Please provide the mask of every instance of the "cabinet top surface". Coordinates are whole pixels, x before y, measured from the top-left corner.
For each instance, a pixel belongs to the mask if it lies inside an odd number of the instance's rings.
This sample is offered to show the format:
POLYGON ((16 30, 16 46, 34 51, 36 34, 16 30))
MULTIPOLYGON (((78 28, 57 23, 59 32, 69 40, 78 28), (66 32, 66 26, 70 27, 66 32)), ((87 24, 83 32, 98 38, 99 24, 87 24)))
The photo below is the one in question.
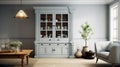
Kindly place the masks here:
POLYGON ((40 7, 36 6, 36 7, 33 8, 36 9, 68 9, 68 7, 66 6, 55 6, 57 7, 53 6, 49 6, 45 7, 47 6, 40 7))

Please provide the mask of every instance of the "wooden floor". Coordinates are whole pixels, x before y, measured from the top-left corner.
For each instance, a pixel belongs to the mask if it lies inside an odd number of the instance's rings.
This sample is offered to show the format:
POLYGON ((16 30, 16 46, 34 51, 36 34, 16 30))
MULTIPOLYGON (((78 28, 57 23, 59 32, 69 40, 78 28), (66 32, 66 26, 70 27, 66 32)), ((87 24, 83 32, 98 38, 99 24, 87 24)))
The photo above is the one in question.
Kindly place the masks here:
MULTIPOLYGON (((30 58, 29 62, 30 60, 29 65, 24 65, 24 67, 111 67, 111 64, 105 62, 101 60, 98 61, 98 64, 95 64, 95 59, 88 59, 78 58, 80 59, 72 58, 30 58)), ((21 67, 20 64, 20 60, 19 59, 15 60, 17 59, 7 59, 3 60, 5 59, 0 59, 0 67, 21 67)), ((120 67, 120 66, 116 66, 116 67, 120 67)))

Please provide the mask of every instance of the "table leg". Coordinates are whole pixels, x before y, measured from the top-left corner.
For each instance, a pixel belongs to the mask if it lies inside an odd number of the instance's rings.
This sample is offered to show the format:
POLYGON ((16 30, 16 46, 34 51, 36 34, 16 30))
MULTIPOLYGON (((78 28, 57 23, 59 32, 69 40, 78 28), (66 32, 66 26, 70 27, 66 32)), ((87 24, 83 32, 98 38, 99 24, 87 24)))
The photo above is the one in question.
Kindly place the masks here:
POLYGON ((21 67, 25 66, 24 65, 24 58, 22 58, 21 61, 21 67))
POLYGON ((29 56, 26 56, 26 60, 28 66, 29 63, 29 56))

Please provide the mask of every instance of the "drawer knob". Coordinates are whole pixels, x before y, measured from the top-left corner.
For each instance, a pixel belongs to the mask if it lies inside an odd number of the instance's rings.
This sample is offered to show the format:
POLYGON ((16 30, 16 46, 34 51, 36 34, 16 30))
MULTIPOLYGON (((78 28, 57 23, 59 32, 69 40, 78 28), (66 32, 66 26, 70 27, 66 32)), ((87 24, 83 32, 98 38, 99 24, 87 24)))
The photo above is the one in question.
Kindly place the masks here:
POLYGON ((55 51, 55 49, 52 49, 52 51, 55 51))
POLYGON ((56 40, 59 41, 59 39, 56 40))
POLYGON ((51 39, 48 40, 51 41, 51 39))

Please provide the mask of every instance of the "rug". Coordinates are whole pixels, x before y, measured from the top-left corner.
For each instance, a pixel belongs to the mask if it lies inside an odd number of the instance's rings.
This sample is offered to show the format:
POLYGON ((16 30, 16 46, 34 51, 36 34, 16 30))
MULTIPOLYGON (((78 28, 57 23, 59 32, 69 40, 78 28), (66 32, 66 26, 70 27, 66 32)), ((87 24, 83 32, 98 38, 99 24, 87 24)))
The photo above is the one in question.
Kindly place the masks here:
MULTIPOLYGON (((112 67, 111 64, 108 63, 101 60, 100 61, 99 59, 97 64, 95 63, 96 59, 90 59, 76 58, 31 58, 29 59, 29 63, 30 64, 26 65, 26 61, 24 61, 25 65, 24 63, 24 67, 112 67)), ((0 66, 1 67, 21 67, 21 60, 19 59, 6 59, 8 60, 1 60, 3 61, 4 61, 4 63, 2 62, 1 61, 0 59, 0 65, 1 63, 5 64, 0 66)), ((116 65, 118 66, 114 66, 116 67, 120 67, 120 65, 116 65)))

